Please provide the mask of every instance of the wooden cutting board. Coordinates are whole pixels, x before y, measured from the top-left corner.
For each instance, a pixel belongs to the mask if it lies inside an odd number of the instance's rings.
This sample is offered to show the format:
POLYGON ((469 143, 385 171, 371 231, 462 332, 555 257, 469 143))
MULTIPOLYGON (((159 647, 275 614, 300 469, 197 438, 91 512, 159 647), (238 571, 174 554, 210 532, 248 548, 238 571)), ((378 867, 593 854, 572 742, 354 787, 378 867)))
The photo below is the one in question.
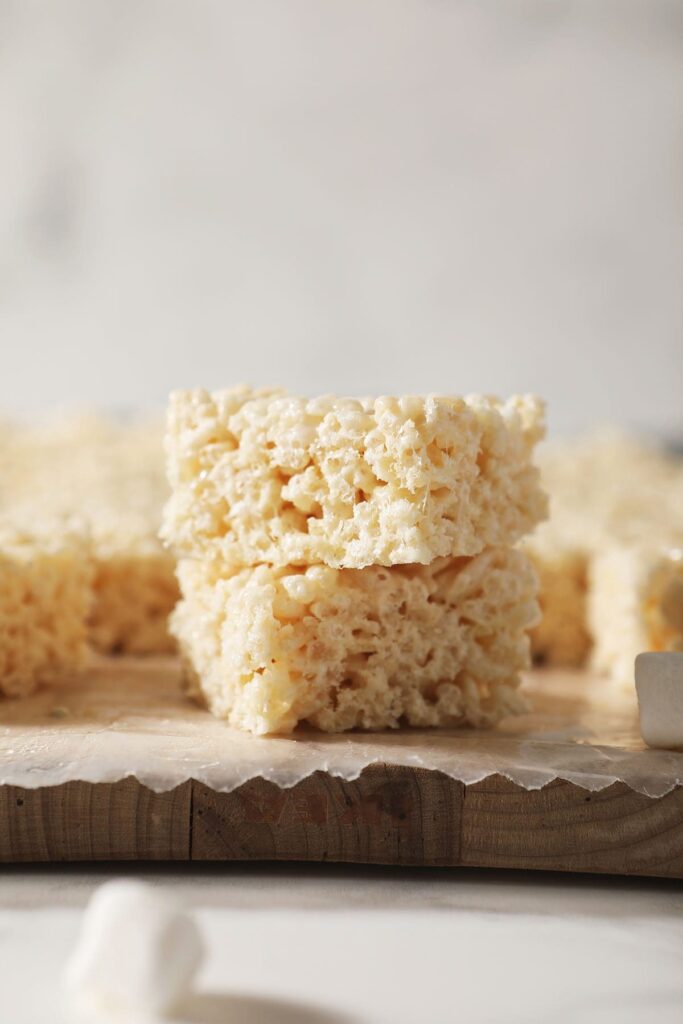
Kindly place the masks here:
MULTIPOLYGON (((71 780, 43 786, 39 760, 31 766, 30 785, 0 785, 0 863, 121 860, 192 861, 280 860, 395 865, 542 869, 683 878, 683 785, 676 784, 662 795, 650 796, 621 781, 600 788, 593 779, 589 788, 559 778, 533 790, 509 780, 498 756, 495 772, 467 785, 441 770, 387 762, 385 747, 378 747, 386 759, 368 764, 356 778, 346 779, 319 769, 286 789, 257 776, 225 793, 192 778, 158 793, 131 777, 105 782, 71 780)), ((15 776, 21 767, 12 757, 40 757, 40 739, 44 732, 46 752, 72 730, 69 715, 88 686, 99 684, 100 709, 91 710, 92 730, 77 742, 91 744, 90 761, 97 756, 97 744, 111 741, 118 725, 112 716, 104 722, 101 712, 116 681, 117 668, 109 664, 101 678, 79 682, 79 688, 37 698, 34 721, 25 709, 5 707, 0 727, 0 768, 10 766, 15 776), (55 702, 68 705, 66 717, 54 716, 55 702)), ((557 690, 556 704, 568 713, 567 692, 575 690, 584 702, 602 682, 574 675, 560 689, 556 675, 535 672, 529 685, 536 694, 557 690)), ((620 742, 629 747, 629 763, 646 779, 650 763, 658 769, 652 791, 662 791, 661 765, 628 734, 621 720, 612 741, 598 749, 618 758, 620 742)), ((146 684, 153 694, 169 685, 169 670, 161 666, 155 675, 146 668, 134 724, 153 739, 159 730, 140 714, 146 684)), ((176 700, 178 714, 188 714, 174 692, 159 711, 171 723, 176 700)), ((677 784, 683 778, 683 755, 671 754, 669 762, 677 784)), ((549 761, 568 741, 550 737, 546 742, 549 761)), ((470 733, 466 742, 475 753, 478 737, 470 733)), ((303 752, 315 739, 297 739, 303 752)), ((203 711, 192 709, 201 730, 203 711)), ((588 736, 576 741, 584 747, 594 741, 588 736)), ((512 777, 521 772, 517 754, 512 777)))

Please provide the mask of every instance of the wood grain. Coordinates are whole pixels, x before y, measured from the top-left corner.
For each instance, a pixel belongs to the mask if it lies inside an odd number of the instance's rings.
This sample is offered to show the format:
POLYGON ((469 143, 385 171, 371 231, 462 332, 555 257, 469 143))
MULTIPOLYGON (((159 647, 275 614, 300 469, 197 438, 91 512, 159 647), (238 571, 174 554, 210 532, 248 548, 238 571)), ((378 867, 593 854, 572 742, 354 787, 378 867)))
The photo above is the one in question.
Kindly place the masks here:
POLYGON ((346 782, 318 771, 291 789, 282 789, 262 779, 253 780, 232 793, 221 794, 195 783, 193 799, 192 836, 192 858, 196 860, 303 860, 405 865, 448 865, 460 863, 460 819, 464 786, 437 772, 376 764, 365 770, 357 780, 346 782))
POLYGON ((619 782, 599 792, 589 792, 559 779, 538 791, 526 791, 498 775, 466 788, 462 819, 462 865, 663 876, 683 878, 683 787, 678 787, 663 797, 651 798, 635 792, 619 782))
POLYGON ((0 863, 117 860, 183 860, 189 858, 191 823, 191 782, 167 793, 155 794, 132 777, 113 784, 96 784, 70 782, 59 786, 31 789, 8 786, 0 787, 0 863))
POLYGON ((538 791, 528 791, 496 775, 468 788, 437 771, 374 764, 350 783, 319 772, 287 790, 259 778, 230 793, 217 793, 198 783, 187 783, 168 793, 155 794, 131 778, 108 786, 76 782, 33 790, 0 786, 0 862, 53 862, 95 860, 142 860, 211 861, 280 860, 416 866, 460 866, 537 869, 683 878, 683 786, 660 798, 648 798, 619 783, 595 794, 559 780, 538 791))

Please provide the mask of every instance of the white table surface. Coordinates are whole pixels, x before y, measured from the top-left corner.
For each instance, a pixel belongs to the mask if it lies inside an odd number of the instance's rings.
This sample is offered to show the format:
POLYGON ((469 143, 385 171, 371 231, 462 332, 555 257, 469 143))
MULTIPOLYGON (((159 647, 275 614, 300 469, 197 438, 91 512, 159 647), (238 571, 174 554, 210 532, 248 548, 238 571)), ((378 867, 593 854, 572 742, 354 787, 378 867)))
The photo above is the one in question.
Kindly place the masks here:
POLYGON ((183 1018, 197 1024, 224 1021, 239 1024, 363 1024, 515 1022, 639 1022, 677 1024, 683 1020, 683 885, 659 881, 476 871, 408 871, 356 868, 242 865, 184 869, 161 867, 5 868, 0 875, 0 1020, 5 1024, 46 1024, 67 1019, 58 1012, 60 973, 76 937, 83 908, 97 884, 125 873, 173 890, 195 911, 209 950, 195 998, 183 1018))

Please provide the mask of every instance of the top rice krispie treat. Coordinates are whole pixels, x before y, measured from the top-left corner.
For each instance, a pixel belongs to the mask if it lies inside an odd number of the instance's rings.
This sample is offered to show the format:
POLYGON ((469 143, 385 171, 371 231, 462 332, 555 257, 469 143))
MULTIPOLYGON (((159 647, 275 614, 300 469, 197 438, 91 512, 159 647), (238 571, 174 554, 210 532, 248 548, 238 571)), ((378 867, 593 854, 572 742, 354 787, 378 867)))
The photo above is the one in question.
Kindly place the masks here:
POLYGON ((337 568, 432 562, 437 556, 475 555, 487 546, 513 544, 546 516, 546 502, 532 458, 533 447, 543 434, 543 405, 533 396, 514 397, 505 402, 479 395, 465 398, 440 396, 363 399, 324 397, 307 400, 280 391, 240 388, 212 393, 201 389, 171 394, 166 442, 168 475, 173 492, 165 511, 163 535, 177 554, 221 560, 225 567, 266 563, 278 566, 321 563, 337 568))

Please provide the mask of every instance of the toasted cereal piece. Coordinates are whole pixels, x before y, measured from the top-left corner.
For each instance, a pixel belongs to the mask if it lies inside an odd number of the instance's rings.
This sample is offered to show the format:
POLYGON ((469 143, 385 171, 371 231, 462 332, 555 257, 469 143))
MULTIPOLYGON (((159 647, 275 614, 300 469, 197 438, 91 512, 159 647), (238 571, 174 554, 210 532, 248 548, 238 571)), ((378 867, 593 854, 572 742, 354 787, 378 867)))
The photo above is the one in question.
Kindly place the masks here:
POLYGON ((4 522, 0 528, 0 695, 16 697, 28 695, 41 684, 50 684, 83 667, 87 653, 87 619, 92 597, 92 566, 86 538, 60 528, 51 528, 37 536, 4 522))
POLYGON ((679 548, 658 548, 651 545, 639 546, 614 544, 593 558, 590 569, 589 626, 594 637, 593 664, 597 670, 607 673, 618 683, 629 689, 634 685, 634 660, 640 652, 683 651, 683 551, 679 548))
POLYGON ((302 719, 327 732, 412 726, 493 725, 506 714, 518 712, 525 706, 516 690, 529 656, 527 629, 537 621, 536 576, 527 558, 517 550, 497 547, 470 558, 442 559, 428 566, 369 567, 362 570, 335 570, 325 566, 276 568, 263 565, 225 575, 214 564, 187 559, 178 565, 183 598, 170 619, 195 692, 200 693, 214 714, 242 729, 256 733, 289 733, 302 719))
POLYGON ((307 400, 278 391, 254 391, 245 387, 211 394, 204 390, 180 391, 171 395, 166 443, 168 472, 173 494, 165 509, 163 534, 178 556, 212 558, 229 568, 264 563, 280 566, 318 564, 344 568, 417 563, 427 564, 438 557, 476 554, 488 546, 514 543, 546 515, 546 501, 531 459, 534 446, 543 433, 543 405, 533 397, 519 397, 503 402, 488 398, 418 397, 359 399, 325 397, 307 400))
POLYGON ((161 423, 120 424, 97 416, 72 418, 33 428, 15 428, 10 438, 0 446, 0 507, 15 519, 29 524, 37 514, 76 514, 88 523, 92 540, 91 549, 94 566, 94 599, 90 621, 90 642, 103 653, 120 652, 132 654, 160 653, 175 649, 167 627, 167 618, 178 597, 174 560, 158 538, 161 512, 168 490, 164 472, 161 423))
POLYGON ((587 621, 587 575, 588 569, 586 552, 573 548, 550 548, 535 543, 533 537, 522 545, 535 567, 539 578, 539 601, 542 619, 530 633, 532 657, 537 664, 556 666, 579 667, 585 663, 591 647, 591 641, 587 621))

